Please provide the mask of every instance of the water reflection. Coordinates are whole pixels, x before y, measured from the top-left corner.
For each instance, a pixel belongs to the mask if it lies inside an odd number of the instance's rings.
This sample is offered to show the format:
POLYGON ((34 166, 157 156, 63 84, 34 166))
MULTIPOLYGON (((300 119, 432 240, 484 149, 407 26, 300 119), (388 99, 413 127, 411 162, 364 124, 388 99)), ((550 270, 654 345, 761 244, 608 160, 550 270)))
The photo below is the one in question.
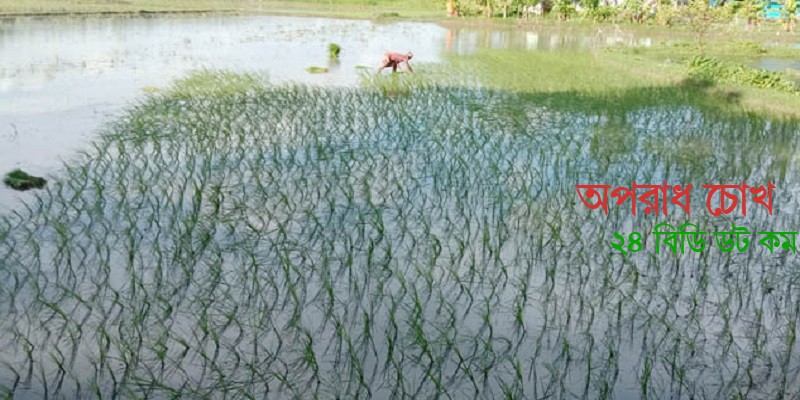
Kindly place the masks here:
POLYGON ((643 47, 652 46, 653 42, 652 37, 640 36, 612 27, 604 27, 591 32, 578 33, 552 29, 536 30, 516 29, 494 30, 471 28, 449 28, 445 36, 446 50, 460 55, 474 54, 480 48, 503 49, 512 49, 536 51, 586 51, 600 48, 604 46, 619 45, 643 47))
POLYGON ((757 68, 764 69, 769 71, 784 72, 788 70, 792 71, 795 73, 800 73, 800 61, 794 60, 779 59, 769 58, 758 60, 753 66, 757 68))

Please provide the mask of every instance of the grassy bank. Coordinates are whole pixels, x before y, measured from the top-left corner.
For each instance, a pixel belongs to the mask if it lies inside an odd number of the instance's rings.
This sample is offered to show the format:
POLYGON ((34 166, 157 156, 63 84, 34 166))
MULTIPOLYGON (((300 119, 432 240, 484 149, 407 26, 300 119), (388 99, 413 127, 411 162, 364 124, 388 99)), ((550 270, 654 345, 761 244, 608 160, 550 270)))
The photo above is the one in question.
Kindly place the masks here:
MULTIPOLYGON (((790 73, 769 72, 746 66, 753 58, 741 52, 729 53, 727 49, 742 46, 730 44, 706 55, 703 59, 715 61, 697 66, 697 52, 688 50, 667 54, 660 45, 650 49, 628 48, 608 48, 590 52, 538 52, 507 50, 483 50, 474 55, 448 57, 446 67, 449 71, 438 76, 475 76, 488 86, 527 94, 536 98, 550 96, 554 93, 572 92, 576 98, 562 97, 567 102, 576 101, 588 95, 604 99, 606 94, 622 91, 635 91, 641 88, 670 87, 687 97, 696 97, 696 101, 731 110, 754 112, 776 116, 800 117, 800 96, 797 91, 799 87, 790 73)), ((790 50, 777 48, 764 50, 769 57, 784 57, 790 50)))
POLYGON ((679 41, 671 43, 664 43, 648 48, 610 48, 603 51, 603 57, 610 57, 629 68, 638 64, 641 71, 632 70, 626 73, 641 74, 651 73, 671 75, 671 79, 691 79, 703 81, 708 92, 734 101, 738 105, 748 110, 776 115, 800 116, 800 88, 796 74, 791 71, 770 71, 752 67, 760 59, 776 59, 793 60, 800 56, 800 49, 780 45, 770 46, 750 40, 717 39, 701 54, 694 43, 690 41, 679 41))
POLYGON ((383 17, 428 18, 440 18, 444 13, 437 3, 420 0, 405 1, 395 0, 339 0, 333 1, 321 0, 281 1, 242 0, 123 0, 119 1, 97 0, 0 0, 0 15, 56 15, 61 14, 156 13, 212 12, 258 13, 364 18, 383 17))

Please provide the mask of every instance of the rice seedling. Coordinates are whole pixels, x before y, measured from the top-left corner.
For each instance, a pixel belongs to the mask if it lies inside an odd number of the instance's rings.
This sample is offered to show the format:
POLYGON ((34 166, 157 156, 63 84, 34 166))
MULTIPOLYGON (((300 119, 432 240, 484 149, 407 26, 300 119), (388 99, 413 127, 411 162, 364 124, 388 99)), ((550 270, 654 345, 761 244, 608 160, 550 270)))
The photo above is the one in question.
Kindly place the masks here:
MULTIPOLYGON (((656 222, 614 210, 607 216, 587 212, 575 198, 575 182, 673 181, 698 186, 716 179, 776 182, 776 204, 794 205, 791 193, 799 182, 794 155, 799 147, 797 122, 741 113, 703 96, 703 91, 678 85, 628 87, 621 79, 612 91, 552 90, 545 93, 525 88, 526 72, 516 79, 478 74, 459 82, 430 68, 431 74, 365 78, 361 87, 333 88, 267 84, 260 76, 203 71, 147 96, 108 127, 87 152, 71 162, 36 197, 0 217, 0 297, 11 299, 0 306, 0 394, 18 397, 443 398, 622 398, 633 397, 790 398, 798 395, 796 340, 798 271, 793 258, 754 252, 679 256, 646 250, 631 258, 612 253, 608 243, 624 225, 650 230, 656 222), (696 164, 674 149, 692 149, 696 164)), ((754 231, 799 224, 800 218, 782 210, 780 221, 756 210, 746 218, 754 231)), ((702 201, 695 202, 692 215, 702 215, 702 201)), ((731 222, 707 219, 708 228, 731 222)))
POLYGON ((340 55, 341 51, 341 46, 335 43, 329 43, 328 48, 328 55, 330 59, 338 59, 340 55))
POLYGON ((331 70, 327 67, 312 66, 305 69, 310 73, 317 74, 323 73, 327 73, 331 70))
POLYGON ((3 182, 6 186, 18 191, 22 191, 41 188, 45 186, 46 182, 45 178, 33 176, 19 169, 16 169, 8 173, 7 173, 3 180, 3 182))

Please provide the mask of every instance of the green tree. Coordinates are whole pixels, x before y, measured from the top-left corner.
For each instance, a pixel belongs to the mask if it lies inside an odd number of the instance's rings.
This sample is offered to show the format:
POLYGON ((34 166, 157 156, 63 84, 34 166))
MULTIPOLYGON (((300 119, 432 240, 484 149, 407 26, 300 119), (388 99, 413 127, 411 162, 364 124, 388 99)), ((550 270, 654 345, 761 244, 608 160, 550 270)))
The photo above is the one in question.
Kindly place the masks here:
POLYGON ((705 48, 707 35, 712 26, 718 19, 715 7, 710 6, 708 0, 690 0, 689 4, 685 8, 685 12, 690 27, 694 35, 698 49, 701 54, 705 53, 705 48))
POLYGON ((644 11, 644 0, 626 0, 622 5, 622 11, 621 16, 623 19, 627 19, 633 22, 637 22, 639 23, 644 21, 645 14, 644 11))
POLYGON ((478 4, 481 9, 482 9, 483 13, 483 15, 487 18, 492 18, 494 15, 494 4, 495 0, 479 0, 478 4))
POLYGON ((785 0, 784 5, 784 9, 786 13, 786 20, 785 29, 790 32, 794 32, 796 26, 797 14, 797 0, 785 0))
POLYGON ((599 0, 580 0, 580 5, 588 10, 592 10, 598 7, 599 5, 599 0))
POLYGON ((453 17, 457 16, 458 12, 457 11, 457 7, 456 0, 446 0, 447 14, 448 16, 453 17))
POLYGON ((555 12, 558 19, 565 20, 569 19, 575 10, 570 0, 557 0, 554 5, 553 10, 555 12))
POLYGON ((748 28, 753 28, 758 26, 758 19, 760 15, 762 9, 764 5, 762 0, 744 0, 742 5, 739 9, 739 14, 747 20, 747 24, 748 28))
POLYGON ((515 4, 516 0, 497 0, 499 4, 499 5, 502 9, 503 18, 507 18, 509 14, 509 9, 515 4))
POLYGON ((659 4, 657 4, 655 14, 655 19, 660 25, 665 26, 670 26, 674 24, 678 20, 680 16, 680 12, 678 7, 670 1, 663 1, 659 4))

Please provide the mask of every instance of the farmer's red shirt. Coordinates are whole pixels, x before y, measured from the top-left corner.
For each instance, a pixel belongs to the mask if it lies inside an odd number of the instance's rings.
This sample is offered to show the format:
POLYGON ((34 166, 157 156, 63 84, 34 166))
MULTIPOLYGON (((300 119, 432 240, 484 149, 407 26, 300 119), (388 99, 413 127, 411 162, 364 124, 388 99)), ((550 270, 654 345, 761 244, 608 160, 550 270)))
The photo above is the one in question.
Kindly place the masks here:
POLYGON ((390 62, 395 63, 407 62, 410 59, 407 55, 394 52, 387 52, 386 56, 390 62))

